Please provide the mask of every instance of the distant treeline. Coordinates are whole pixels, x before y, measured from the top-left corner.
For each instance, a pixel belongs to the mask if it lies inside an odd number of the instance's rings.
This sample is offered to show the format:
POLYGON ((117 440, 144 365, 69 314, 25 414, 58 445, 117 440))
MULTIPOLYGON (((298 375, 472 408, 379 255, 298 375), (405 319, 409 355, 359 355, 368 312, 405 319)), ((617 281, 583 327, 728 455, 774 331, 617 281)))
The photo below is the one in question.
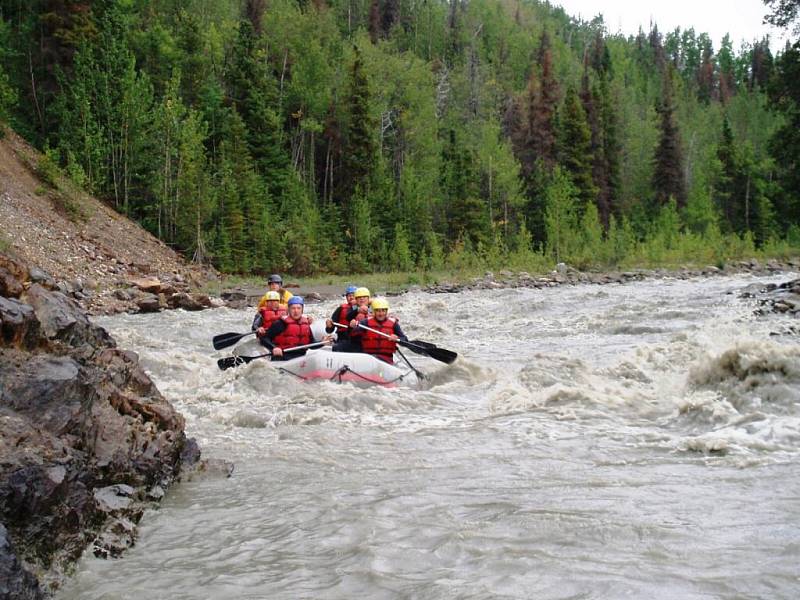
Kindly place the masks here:
MULTIPOLYGON (((527 0, 0 0, 0 118, 43 150, 65 175, 188 255, 235 273, 437 269, 445 266, 553 263, 556 259, 583 266, 684 259, 720 261, 759 249, 779 253, 800 247, 800 45, 788 46, 774 57, 767 38, 735 47, 727 36, 716 50, 708 36, 690 29, 662 33, 655 27, 632 38, 609 34, 601 18, 579 21, 548 4, 527 0)), ((797 10, 796 0, 780 0, 780 9, 797 10)))

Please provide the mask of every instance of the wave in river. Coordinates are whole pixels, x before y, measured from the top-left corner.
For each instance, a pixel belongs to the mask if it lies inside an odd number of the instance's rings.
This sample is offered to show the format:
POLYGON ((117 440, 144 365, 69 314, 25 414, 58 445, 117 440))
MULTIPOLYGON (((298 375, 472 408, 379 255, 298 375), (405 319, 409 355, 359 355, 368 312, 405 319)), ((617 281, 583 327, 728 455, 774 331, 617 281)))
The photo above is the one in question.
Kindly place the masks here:
POLYGON ((689 373, 687 395, 679 405, 676 420, 695 433, 683 441, 684 449, 708 452, 796 452, 800 442, 800 348, 766 341, 741 343, 723 353, 700 360, 689 373))

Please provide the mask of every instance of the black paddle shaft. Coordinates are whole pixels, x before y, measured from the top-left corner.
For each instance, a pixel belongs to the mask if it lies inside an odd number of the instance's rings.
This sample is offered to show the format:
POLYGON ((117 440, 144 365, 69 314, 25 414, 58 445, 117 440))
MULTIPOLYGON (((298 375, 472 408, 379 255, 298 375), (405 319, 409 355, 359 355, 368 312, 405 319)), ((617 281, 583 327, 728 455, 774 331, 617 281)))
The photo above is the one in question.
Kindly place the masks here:
MULTIPOLYGON (((408 348, 418 354, 426 355, 434 359, 447 364, 452 364, 456 359, 458 355, 457 353, 437 346, 427 342, 417 341, 409 342, 401 340, 397 340, 397 344, 401 345, 408 348)), ((391 338, 389 335, 369 327, 359 322, 358 327, 370 331, 387 338, 391 338)), ((343 328, 348 326, 337 323, 333 324, 343 328)))
MULTIPOLYGON (((269 351, 268 353, 252 356, 243 356, 239 355, 222 358, 217 361, 218 366, 221 370, 225 370, 245 364, 257 359, 273 356, 269 351)), ((302 350, 319 346, 326 344, 326 341, 323 341, 284 349, 283 352, 286 353, 298 350, 302 350)))

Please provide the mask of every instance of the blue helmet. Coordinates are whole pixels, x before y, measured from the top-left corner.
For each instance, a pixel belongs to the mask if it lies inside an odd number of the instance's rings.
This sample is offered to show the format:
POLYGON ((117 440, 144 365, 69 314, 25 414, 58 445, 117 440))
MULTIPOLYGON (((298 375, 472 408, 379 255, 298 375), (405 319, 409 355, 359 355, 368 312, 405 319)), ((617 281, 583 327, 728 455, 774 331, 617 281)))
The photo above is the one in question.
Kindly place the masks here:
POLYGON ((289 306, 297 304, 302 305, 304 305, 304 301, 303 297, 299 296, 294 296, 288 300, 287 305, 289 306))
POLYGON ((345 295, 352 294, 354 294, 357 289, 358 289, 357 286, 351 285, 347 287, 345 291, 345 295))

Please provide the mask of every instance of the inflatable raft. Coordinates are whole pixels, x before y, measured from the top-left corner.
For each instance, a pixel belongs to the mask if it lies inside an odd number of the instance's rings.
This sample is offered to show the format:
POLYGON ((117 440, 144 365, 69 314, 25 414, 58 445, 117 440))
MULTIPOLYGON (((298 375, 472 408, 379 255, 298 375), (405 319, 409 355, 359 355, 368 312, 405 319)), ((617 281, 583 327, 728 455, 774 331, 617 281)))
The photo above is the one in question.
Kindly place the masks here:
POLYGON ((416 386, 419 382, 415 373, 411 370, 388 364, 368 354, 358 353, 333 352, 328 348, 310 350, 303 356, 284 361, 270 361, 270 365, 283 373, 291 375, 303 380, 327 380, 341 383, 347 382, 362 386, 380 385, 385 387, 408 386, 416 386))

